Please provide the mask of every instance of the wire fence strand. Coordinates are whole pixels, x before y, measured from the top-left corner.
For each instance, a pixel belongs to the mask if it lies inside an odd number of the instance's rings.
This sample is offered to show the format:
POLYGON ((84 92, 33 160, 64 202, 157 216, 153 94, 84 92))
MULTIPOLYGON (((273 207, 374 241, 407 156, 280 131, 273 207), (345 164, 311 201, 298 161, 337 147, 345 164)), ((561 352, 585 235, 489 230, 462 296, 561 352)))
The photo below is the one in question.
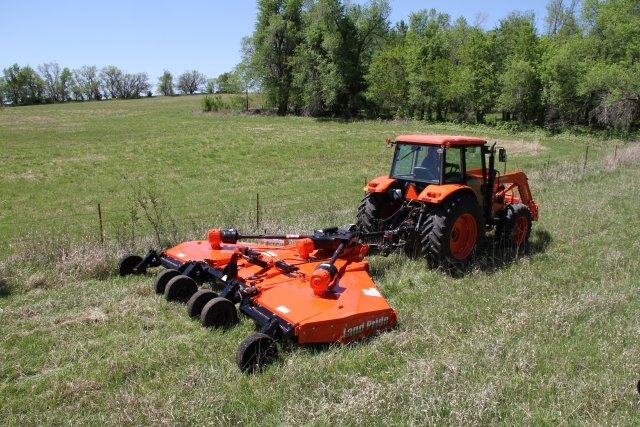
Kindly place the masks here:
MULTIPOLYGON (((313 191, 295 191, 297 192, 268 193, 264 195, 258 192, 251 197, 243 199, 218 200, 213 204, 205 204, 204 211, 194 212, 194 209, 203 209, 201 205, 172 203, 169 207, 163 205, 158 214, 164 216, 153 219, 167 226, 174 226, 181 231, 187 229, 194 231, 201 227, 224 226, 249 226, 256 229, 267 227, 280 227, 290 222, 292 226, 317 220, 343 216, 348 217, 348 212, 353 211, 353 217, 362 194, 352 191, 339 192, 319 200, 313 191)), ((16 242, 47 233, 58 231, 65 234, 101 239, 105 234, 109 238, 127 233, 136 234, 152 232, 154 225, 139 207, 132 203, 132 207, 111 209, 103 203, 97 203, 93 212, 70 212, 64 215, 60 214, 61 208, 37 211, 38 217, 0 220, 0 247, 5 248, 15 246, 16 242), (98 211, 98 204, 101 206, 101 217, 98 211), (102 224, 102 237, 100 230, 102 224)))

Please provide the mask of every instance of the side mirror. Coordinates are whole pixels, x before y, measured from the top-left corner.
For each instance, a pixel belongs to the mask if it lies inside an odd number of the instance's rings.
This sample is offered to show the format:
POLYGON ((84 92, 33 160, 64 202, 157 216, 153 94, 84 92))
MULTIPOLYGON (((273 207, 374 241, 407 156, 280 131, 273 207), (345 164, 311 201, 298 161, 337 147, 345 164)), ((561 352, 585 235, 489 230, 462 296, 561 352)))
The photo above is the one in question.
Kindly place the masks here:
POLYGON ((507 152, 505 148, 499 148, 498 154, 499 160, 499 162, 503 162, 503 163, 507 161, 507 152))
POLYGON ((387 148, 392 148, 392 146, 396 143, 393 141, 389 138, 386 139, 386 144, 387 148))

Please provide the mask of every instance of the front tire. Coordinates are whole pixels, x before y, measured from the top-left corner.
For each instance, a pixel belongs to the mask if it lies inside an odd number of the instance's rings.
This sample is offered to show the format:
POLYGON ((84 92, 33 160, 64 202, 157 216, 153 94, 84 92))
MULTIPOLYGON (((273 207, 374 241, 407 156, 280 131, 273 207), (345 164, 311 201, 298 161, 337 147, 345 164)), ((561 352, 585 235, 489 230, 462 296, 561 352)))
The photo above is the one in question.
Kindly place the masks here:
POLYGON ((465 192, 455 193, 438 205, 434 206, 421 227, 420 233, 422 254, 432 267, 457 268, 465 268, 472 262, 482 246, 484 238, 484 221, 481 208, 476 199, 475 195, 465 192))
POLYGON ((168 269, 160 272, 156 277, 154 285, 154 289, 157 294, 164 294, 166 287, 170 280, 180 275, 181 275, 179 271, 174 269, 168 269))
POLYGON ((496 232, 499 241, 508 247, 516 249, 522 247, 526 247, 531 233, 532 215, 529 207, 521 203, 506 206, 497 227, 496 232))
POLYGON ((185 304, 190 298, 194 294, 198 291, 198 287, 195 281, 190 277, 183 275, 178 275, 169 280, 165 288, 164 293, 166 300, 170 302, 174 301, 178 301, 185 304))
POLYGON ((193 318, 197 317, 199 318, 204 307, 207 303, 218 296, 218 294, 210 290, 206 289, 201 289, 191 296, 187 303, 187 312, 189 316, 193 318))

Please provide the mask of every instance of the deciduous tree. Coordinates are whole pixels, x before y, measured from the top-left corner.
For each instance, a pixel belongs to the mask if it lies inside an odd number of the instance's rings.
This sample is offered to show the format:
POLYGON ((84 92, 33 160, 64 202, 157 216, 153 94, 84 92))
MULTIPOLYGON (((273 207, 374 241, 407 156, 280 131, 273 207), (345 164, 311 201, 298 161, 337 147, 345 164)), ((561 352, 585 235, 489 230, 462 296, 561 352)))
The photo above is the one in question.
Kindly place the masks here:
POLYGON ((180 75, 178 80, 177 87, 182 93, 188 94, 192 94, 202 89, 202 86, 206 84, 207 79, 205 75, 195 70, 187 71, 180 75))
POLYGON ((75 83, 73 91, 77 100, 85 99, 90 101, 95 100, 99 100, 103 98, 101 90, 101 84, 98 72, 97 67, 93 66, 84 66, 73 71, 73 75, 75 83))
POLYGON ((157 93, 161 94, 165 96, 174 96, 174 89, 173 76, 168 70, 164 70, 163 75, 159 77, 159 81, 157 87, 157 93))
POLYGON ((269 103, 277 108, 278 114, 284 114, 288 113, 293 77, 292 58, 297 47, 301 41, 302 13, 302 0, 258 0, 258 14, 256 26, 252 37, 253 41, 254 54, 253 63, 259 75, 263 91, 269 103))

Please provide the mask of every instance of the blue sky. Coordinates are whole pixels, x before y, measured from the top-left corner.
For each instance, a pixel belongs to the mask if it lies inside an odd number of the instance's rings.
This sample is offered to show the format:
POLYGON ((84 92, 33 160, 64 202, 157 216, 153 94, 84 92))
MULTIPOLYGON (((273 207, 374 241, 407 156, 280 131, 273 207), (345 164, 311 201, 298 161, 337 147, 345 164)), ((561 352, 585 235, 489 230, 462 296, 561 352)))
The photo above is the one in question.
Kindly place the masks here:
MULTIPOLYGON (((14 63, 35 67, 46 62, 56 62, 62 66, 77 68, 86 65, 106 66, 115 65, 127 72, 147 72, 153 83, 166 68, 176 75, 186 70, 197 69, 212 78, 230 69, 239 61, 240 40, 252 32, 256 16, 256 0, 218 1, 214 0, 150 1, 122 0, 99 1, 49 0, 5 0, 2 9, 3 21, 0 27, 0 68, 5 68, 14 63)), ((535 12, 539 29, 542 29, 548 0, 518 1, 494 0, 488 1, 452 0, 390 0, 392 11, 390 19, 393 23, 407 18, 411 12, 432 8, 449 14, 453 17, 464 16, 473 24, 479 13, 485 17, 484 28, 493 28, 499 20, 514 10, 535 12)))

